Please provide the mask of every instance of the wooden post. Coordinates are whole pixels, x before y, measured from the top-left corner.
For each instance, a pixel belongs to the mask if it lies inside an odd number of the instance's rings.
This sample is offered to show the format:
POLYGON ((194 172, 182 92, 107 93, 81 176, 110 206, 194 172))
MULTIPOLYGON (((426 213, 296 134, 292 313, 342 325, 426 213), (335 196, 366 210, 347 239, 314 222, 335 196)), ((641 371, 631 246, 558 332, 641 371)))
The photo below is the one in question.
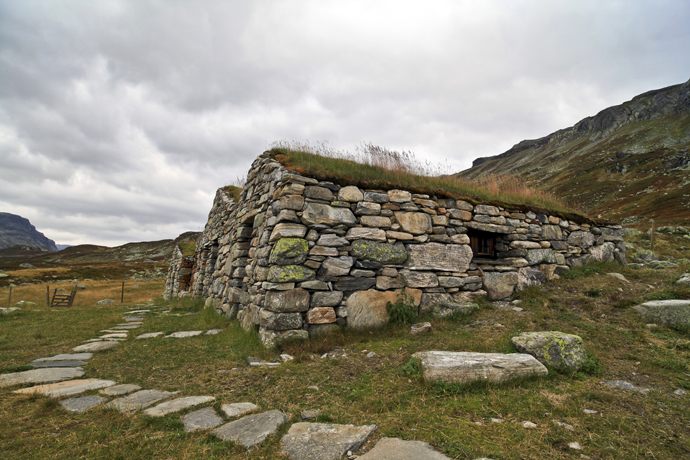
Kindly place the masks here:
POLYGON ((47 284, 46 289, 47 287, 46 296, 46 306, 49 307, 50 307, 50 288, 47 284))
POLYGON ((123 280, 122 285, 121 302, 122 303, 123 303, 124 295, 124 291, 125 283, 123 280))
POLYGON ((651 251, 654 251, 654 242, 655 226, 655 222, 653 218, 651 221, 652 222, 651 233, 651 251))
POLYGON ((12 306, 11 305, 12 288, 12 286, 10 286, 9 295, 8 303, 8 307, 12 306))

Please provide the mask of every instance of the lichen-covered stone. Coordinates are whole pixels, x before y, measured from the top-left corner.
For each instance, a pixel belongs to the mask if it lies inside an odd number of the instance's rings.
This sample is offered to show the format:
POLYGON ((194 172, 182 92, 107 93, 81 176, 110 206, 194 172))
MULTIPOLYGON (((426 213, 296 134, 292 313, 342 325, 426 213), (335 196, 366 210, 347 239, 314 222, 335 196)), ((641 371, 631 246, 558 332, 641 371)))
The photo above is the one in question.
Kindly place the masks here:
POLYGON ((352 242, 351 254, 356 258, 372 261, 387 265, 392 264, 402 264, 408 259, 408 253, 402 244, 394 244, 382 243, 369 240, 360 239, 352 242))
POLYGON ((662 301, 652 301, 644 303, 634 307, 644 321, 648 323, 653 323, 667 326, 674 325, 690 326, 690 300, 664 300, 662 301))
POLYGON ((277 331, 281 331, 295 329, 299 329, 302 325, 302 318, 300 313, 276 313, 265 309, 261 309, 259 317, 259 325, 264 328, 277 331))
POLYGON ((302 265, 286 265, 284 266, 274 265, 270 267, 268 275, 268 281, 278 283, 282 283, 299 282, 314 279, 315 275, 314 270, 302 265))
POLYGON ((275 312, 304 312, 308 310, 310 305, 310 294, 305 289, 299 288, 286 290, 268 291, 265 296, 264 305, 265 308, 275 312))
POLYGON ((270 348, 271 347, 279 345, 288 340, 305 340, 309 338, 309 334, 308 331, 302 329, 298 329, 283 331, 276 331, 264 328, 259 328, 259 338, 263 345, 270 348))
POLYGON ((343 298, 343 291, 327 291, 325 292, 316 292, 312 294, 311 306, 315 307, 334 307, 339 306, 343 298))
POLYGON ((592 246, 594 243, 594 236, 592 233, 583 231, 574 231, 568 236, 567 242, 569 245, 578 246, 582 248, 586 248, 592 246))
POLYGON ((432 243, 409 245, 405 247, 409 253, 409 258, 406 264, 406 267, 413 270, 435 270, 453 272, 463 272, 467 271, 473 256, 471 248, 467 245, 432 243))
POLYGON ((589 249, 590 255, 593 260, 600 262, 614 262, 614 255, 615 245, 610 242, 606 242, 603 244, 598 246, 594 246, 589 249))
POLYGON ((511 338, 511 341, 521 353, 526 353, 533 356, 542 363, 559 369, 576 370, 586 361, 587 357, 583 342, 579 336, 556 331, 545 331, 541 332, 524 332, 517 336, 511 338))
POLYGON ((271 252, 269 261, 271 264, 284 265, 298 265, 303 263, 306 259, 309 253, 309 246, 306 239, 298 238, 282 238, 276 242, 271 252))
MULTIPOLYGON (((518 270, 518 282, 517 289, 520 290, 524 289, 530 286, 539 286, 547 281, 547 276, 541 270, 534 268, 525 267, 518 270)), ((554 264, 553 267, 557 267, 554 264)))
POLYGON ((485 274, 483 283, 484 288, 487 292, 487 297, 491 300, 501 300, 510 296, 513 292, 518 282, 518 276, 517 272, 489 272, 485 274))
POLYGON ((546 248, 544 249, 529 249, 527 252, 526 258, 530 266, 531 265, 535 265, 547 263, 548 264, 553 264, 557 262, 554 252, 551 248, 546 248))
POLYGON ((285 238, 302 238, 306 235, 307 229, 304 225, 292 223, 280 223, 275 226, 273 230, 269 239, 269 242, 274 242, 280 239, 285 238))
POLYGON ((303 212, 302 219, 303 223, 308 225, 315 224, 320 224, 333 225, 344 224, 350 226, 355 225, 357 219, 350 209, 332 207, 328 205, 314 202, 309 202, 303 212))

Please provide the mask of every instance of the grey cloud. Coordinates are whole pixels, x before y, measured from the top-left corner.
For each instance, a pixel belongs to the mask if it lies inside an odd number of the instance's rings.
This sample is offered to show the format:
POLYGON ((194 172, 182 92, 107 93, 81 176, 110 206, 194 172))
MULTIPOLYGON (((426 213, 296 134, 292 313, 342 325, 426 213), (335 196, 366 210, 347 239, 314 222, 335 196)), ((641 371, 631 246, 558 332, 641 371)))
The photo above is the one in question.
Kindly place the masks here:
POLYGON ((203 227, 215 189, 243 175, 255 157, 276 139, 327 141, 334 147, 351 149, 363 141, 414 151, 424 160, 445 161, 455 170, 465 169, 475 157, 501 153, 522 139, 540 137, 645 91, 686 81, 690 72, 690 61, 682 59, 690 45, 690 6, 685 2, 438 1, 428 4, 400 1, 125 1, 0 1, 0 208, 28 216, 39 230, 66 238, 61 243, 94 242, 123 243, 127 241, 165 238, 203 227))

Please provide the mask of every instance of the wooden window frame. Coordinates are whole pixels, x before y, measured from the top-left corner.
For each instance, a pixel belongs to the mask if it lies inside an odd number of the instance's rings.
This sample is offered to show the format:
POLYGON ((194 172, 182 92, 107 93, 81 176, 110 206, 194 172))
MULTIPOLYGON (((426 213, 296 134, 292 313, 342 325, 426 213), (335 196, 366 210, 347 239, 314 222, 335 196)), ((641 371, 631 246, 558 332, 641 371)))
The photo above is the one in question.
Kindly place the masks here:
POLYGON ((495 248, 497 235, 493 233, 476 231, 468 232, 470 240, 470 244, 473 254, 473 258, 477 258, 494 259, 498 257, 495 248))

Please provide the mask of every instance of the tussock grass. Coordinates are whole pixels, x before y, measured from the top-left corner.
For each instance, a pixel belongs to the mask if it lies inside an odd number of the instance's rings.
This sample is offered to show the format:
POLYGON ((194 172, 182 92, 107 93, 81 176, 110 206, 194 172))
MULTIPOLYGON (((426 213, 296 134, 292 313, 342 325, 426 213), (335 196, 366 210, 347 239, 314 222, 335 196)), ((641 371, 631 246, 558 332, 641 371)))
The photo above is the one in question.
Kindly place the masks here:
POLYGON ((539 212, 548 210, 570 216, 572 220, 587 221, 586 217, 579 215, 561 199, 551 193, 530 187, 523 179, 509 175, 497 175, 484 177, 474 180, 469 180, 447 176, 448 165, 436 165, 417 159, 412 152, 404 151, 400 152, 366 143, 358 146, 355 153, 334 149, 323 143, 315 145, 290 141, 281 141, 273 143, 270 153, 287 167, 302 174, 344 185, 357 185, 367 188, 388 190, 398 188, 409 190, 418 193, 465 200, 472 202, 492 202, 510 208, 516 209, 521 205, 537 208, 539 212))

